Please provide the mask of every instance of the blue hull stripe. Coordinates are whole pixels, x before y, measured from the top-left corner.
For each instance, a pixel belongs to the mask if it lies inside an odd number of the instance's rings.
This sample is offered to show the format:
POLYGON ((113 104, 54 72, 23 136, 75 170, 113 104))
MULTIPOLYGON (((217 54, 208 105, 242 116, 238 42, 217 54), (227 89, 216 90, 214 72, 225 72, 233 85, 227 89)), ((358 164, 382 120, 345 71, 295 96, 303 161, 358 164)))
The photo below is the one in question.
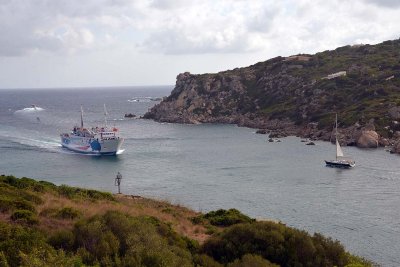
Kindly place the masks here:
POLYGON ((67 149, 71 151, 83 154, 96 155, 109 155, 111 156, 116 155, 116 152, 96 152, 90 151, 92 152, 87 152, 79 150, 73 149, 68 147, 63 144, 62 143, 62 147, 67 149))

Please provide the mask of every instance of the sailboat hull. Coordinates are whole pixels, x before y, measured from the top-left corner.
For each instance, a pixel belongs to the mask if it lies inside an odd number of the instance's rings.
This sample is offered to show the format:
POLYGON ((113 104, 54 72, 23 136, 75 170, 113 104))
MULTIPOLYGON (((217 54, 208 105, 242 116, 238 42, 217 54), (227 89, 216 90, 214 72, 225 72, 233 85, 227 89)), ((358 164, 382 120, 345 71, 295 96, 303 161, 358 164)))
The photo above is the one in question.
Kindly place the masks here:
POLYGON ((339 160, 334 160, 330 161, 326 160, 325 161, 327 167, 345 168, 351 168, 355 166, 355 164, 354 162, 350 162, 339 160))

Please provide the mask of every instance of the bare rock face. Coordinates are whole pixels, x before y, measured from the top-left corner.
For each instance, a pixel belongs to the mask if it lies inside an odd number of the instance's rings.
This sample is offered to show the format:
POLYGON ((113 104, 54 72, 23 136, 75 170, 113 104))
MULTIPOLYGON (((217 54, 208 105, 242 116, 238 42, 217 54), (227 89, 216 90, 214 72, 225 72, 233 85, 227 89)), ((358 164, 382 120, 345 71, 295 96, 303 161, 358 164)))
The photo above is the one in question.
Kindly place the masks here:
POLYGON ((388 112, 391 118, 396 120, 399 119, 400 119, 400 107, 399 107, 395 106, 397 107, 393 107, 388 110, 388 112))
POLYGON ((379 145, 379 136, 375 131, 369 130, 363 130, 360 135, 356 142, 357 146, 361 148, 377 148, 379 145))
POLYGON ((397 140, 394 144, 391 150, 390 151, 391 153, 395 153, 400 154, 400 140, 397 140))
POLYGON ((390 141, 386 138, 382 138, 382 136, 379 140, 379 145, 385 147, 390 145, 390 141))

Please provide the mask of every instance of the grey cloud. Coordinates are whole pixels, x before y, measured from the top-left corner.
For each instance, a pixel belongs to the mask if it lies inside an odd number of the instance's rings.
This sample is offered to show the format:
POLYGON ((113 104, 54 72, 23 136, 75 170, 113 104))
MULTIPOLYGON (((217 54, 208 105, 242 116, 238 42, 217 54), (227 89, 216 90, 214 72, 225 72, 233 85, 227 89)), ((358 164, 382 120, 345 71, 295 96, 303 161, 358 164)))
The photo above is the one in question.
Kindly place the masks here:
POLYGON ((36 27, 42 23, 40 16, 35 14, 28 7, 23 5, 19 6, 15 6, 10 2, 3 2, 0 6, 0 56, 18 56, 26 54, 29 50, 38 49, 42 49, 51 50, 58 49, 59 45, 59 41, 48 37, 36 35, 35 33, 36 27))
POLYGON ((260 32, 262 33, 269 32, 272 26, 274 18, 279 14, 279 10, 277 8, 265 7, 256 16, 248 18, 247 23, 247 27, 249 31, 260 32))
MULTIPOLYGON (((106 13, 113 14, 113 12, 120 14, 119 10, 133 3, 132 1, 126 0, 89 0, 81 1, 59 0, 12 1, 2 0, 0 4, 0 56, 21 56, 35 50, 54 51, 61 51, 70 49, 74 42, 78 48, 83 48, 85 39, 78 35, 83 35, 83 28, 94 22, 96 17, 106 13), (57 31, 57 20, 64 20, 60 23, 65 23, 73 35, 67 36, 69 40, 63 40, 57 31)), ((76 48, 72 47, 72 50, 76 48)))
MULTIPOLYGON (((183 23, 177 23, 176 27, 161 30, 151 33, 149 37, 142 43, 141 48, 146 51, 167 54, 196 54, 219 53, 243 53, 254 52, 262 47, 255 47, 252 43, 252 37, 263 35, 270 33, 273 26, 274 20, 280 11, 276 6, 264 6, 257 10, 252 10, 251 14, 243 17, 240 9, 229 10, 224 16, 216 16, 215 20, 208 20, 203 17, 198 18, 194 26, 183 23)), ((157 0, 157 2, 171 2, 168 0, 157 0)))
POLYGON ((400 1, 398 0, 364 0, 365 2, 374 4, 378 6, 389 7, 389 8, 400 7, 400 1))
POLYGON ((210 37, 205 37, 200 40, 196 41, 191 40, 186 36, 178 31, 172 30, 165 30, 163 31, 155 32, 141 44, 140 48, 145 51, 176 55, 183 54, 196 54, 219 53, 244 53, 252 51, 248 44, 248 36, 239 34, 232 40, 224 46, 219 46, 218 41, 216 36, 210 37))
POLYGON ((193 4, 192 3, 192 1, 176 0, 153 0, 150 5, 151 7, 162 10, 174 9, 179 8, 193 4))

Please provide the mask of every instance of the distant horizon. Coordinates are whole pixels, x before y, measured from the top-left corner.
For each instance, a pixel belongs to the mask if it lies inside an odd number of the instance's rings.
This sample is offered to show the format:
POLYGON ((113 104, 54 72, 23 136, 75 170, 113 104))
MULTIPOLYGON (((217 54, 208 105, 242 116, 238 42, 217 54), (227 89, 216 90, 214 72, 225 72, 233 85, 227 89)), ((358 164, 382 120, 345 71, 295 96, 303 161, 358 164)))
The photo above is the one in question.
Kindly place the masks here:
POLYGON ((41 88, 39 87, 21 88, 17 87, 13 88, 0 88, 0 90, 58 90, 69 89, 73 90, 86 89, 100 89, 121 88, 133 88, 138 87, 136 88, 151 87, 173 87, 176 85, 120 85, 118 86, 84 86, 64 87, 45 87, 41 88))

